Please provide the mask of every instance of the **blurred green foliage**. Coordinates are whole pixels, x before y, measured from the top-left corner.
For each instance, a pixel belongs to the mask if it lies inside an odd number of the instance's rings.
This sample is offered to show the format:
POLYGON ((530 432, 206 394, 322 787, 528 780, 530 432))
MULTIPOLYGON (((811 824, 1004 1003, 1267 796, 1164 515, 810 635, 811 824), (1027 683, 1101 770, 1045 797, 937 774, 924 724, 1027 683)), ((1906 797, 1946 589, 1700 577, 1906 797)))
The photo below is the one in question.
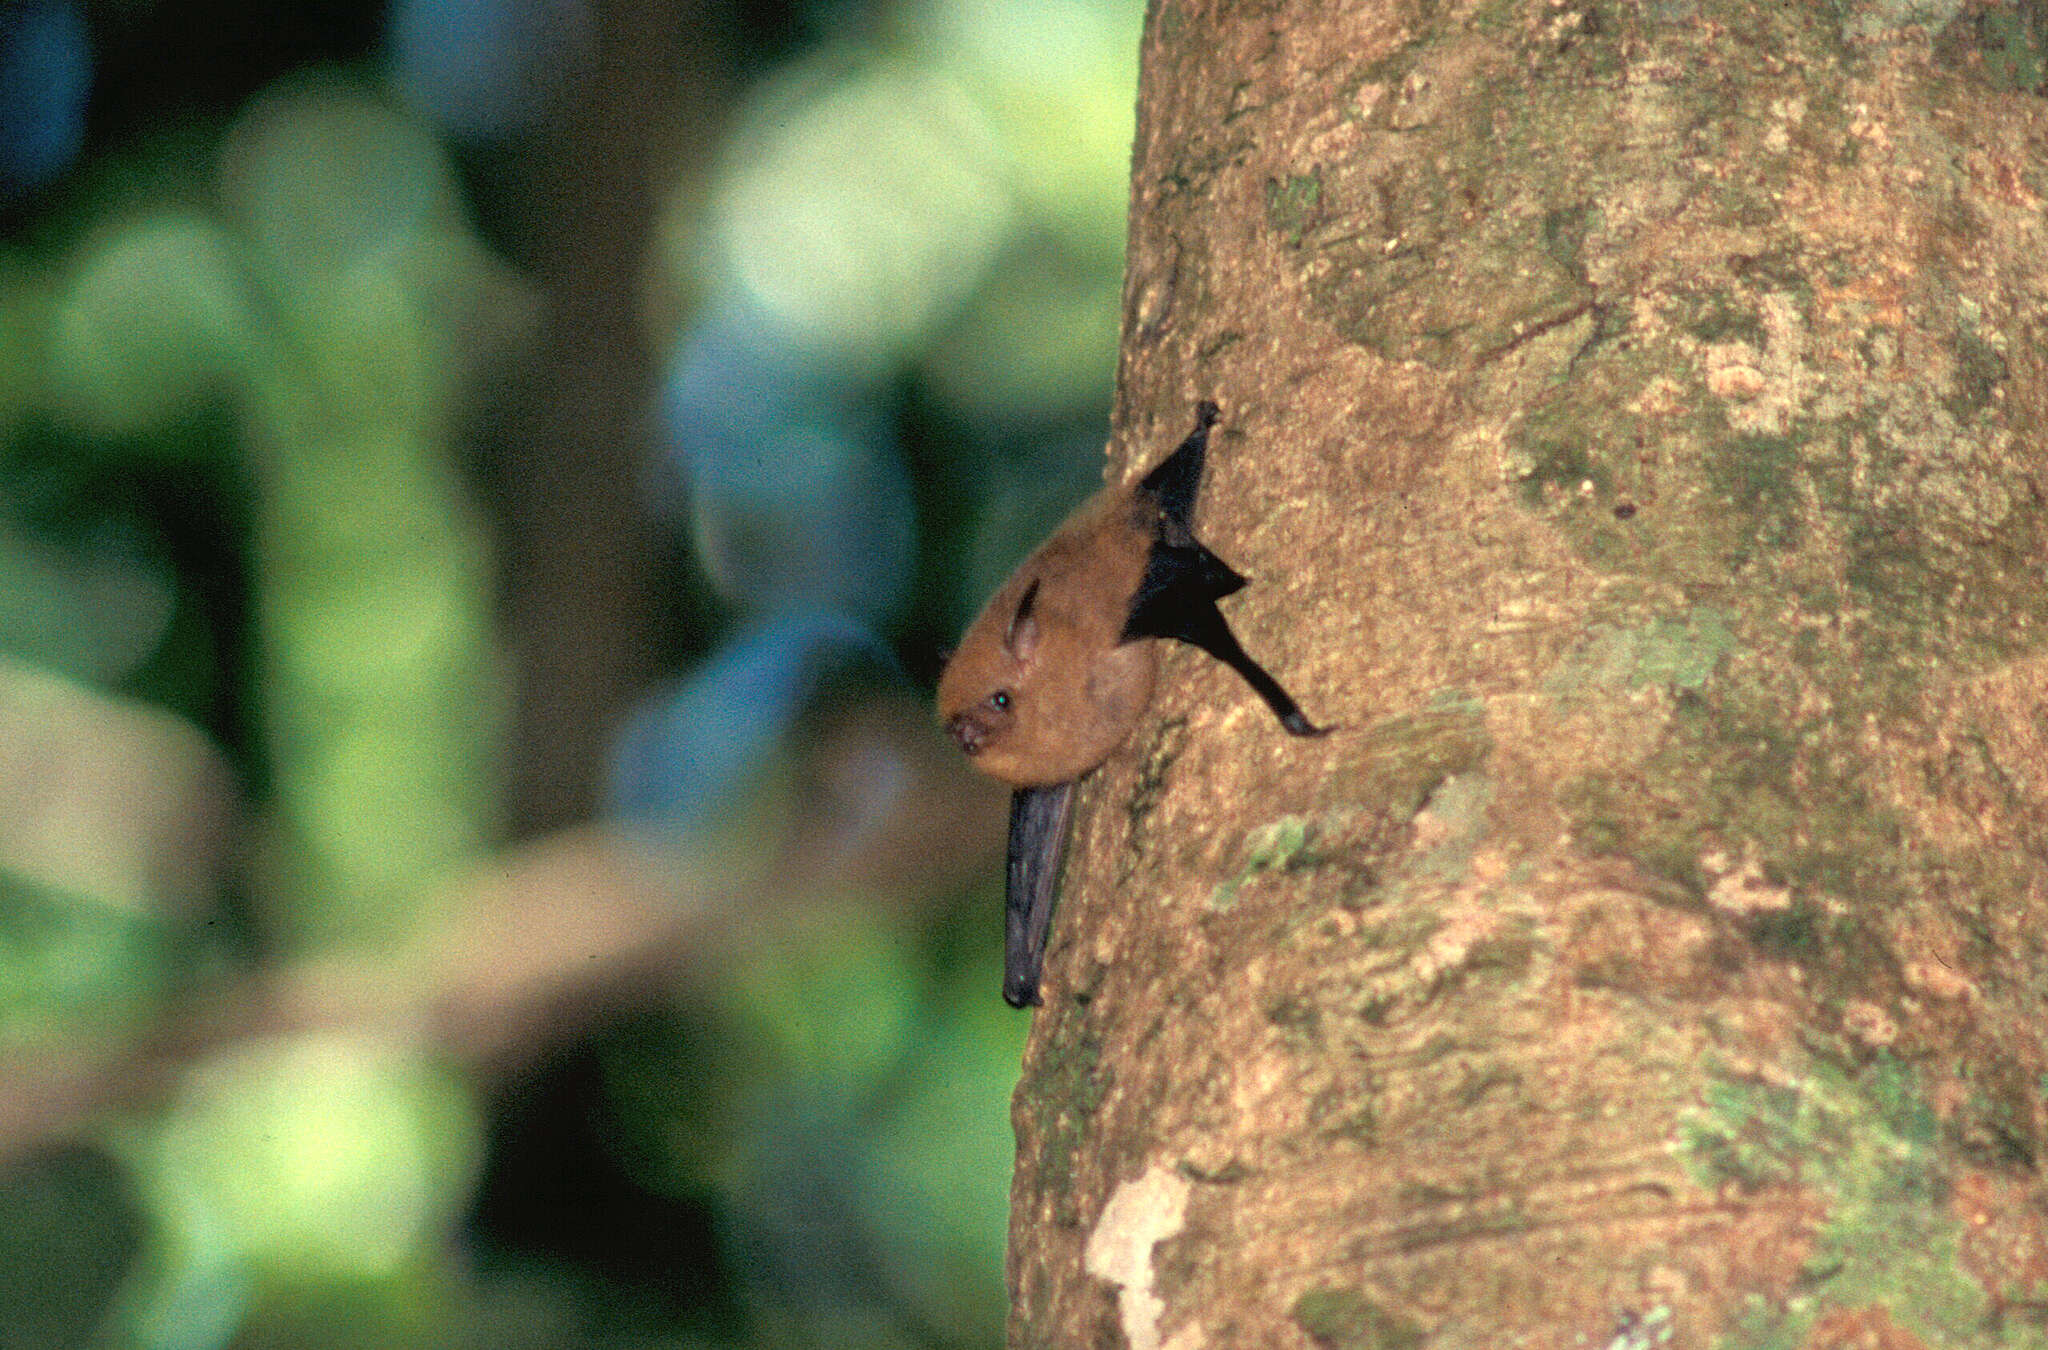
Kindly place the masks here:
MULTIPOLYGON (((650 7, 645 32, 604 35, 618 15, 565 0, 334 6, 311 12, 12 0, 0 5, 0 927, 0 1347, 687 1346, 978 1347, 1001 1341, 1011 1086, 1026 1024, 998 1001, 995 818, 929 764, 930 729, 886 716, 992 581, 1091 479, 1114 359, 1139 0, 939 0, 650 7), (524 187, 532 147, 618 132, 574 115, 577 84, 612 53, 692 35, 698 65, 646 99, 665 121, 728 130, 647 170, 665 196, 630 285, 648 303, 609 338, 673 363, 658 390, 617 381, 655 436, 646 476, 679 483, 685 508, 644 497, 648 528, 675 532, 678 692, 633 747, 648 815, 534 839, 509 839, 507 763, 519 755, 504 615, 509 564, 588 524, 509 517, 491 457, 561 302, 516 254, 572 205, 524 187), (808 606, 795 630, 874 657, 860 684, 817 675, 817 639, 748 642, 749 622, 808 606)), ((577 473, 572 445, 525 473, 577 473)))

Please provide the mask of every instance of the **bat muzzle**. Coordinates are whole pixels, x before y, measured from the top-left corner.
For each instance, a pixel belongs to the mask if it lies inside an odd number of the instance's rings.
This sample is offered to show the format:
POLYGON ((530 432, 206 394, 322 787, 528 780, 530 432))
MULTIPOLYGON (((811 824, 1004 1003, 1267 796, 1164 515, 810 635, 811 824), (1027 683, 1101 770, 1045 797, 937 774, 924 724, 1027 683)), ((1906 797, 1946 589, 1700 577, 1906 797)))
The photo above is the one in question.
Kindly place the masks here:
POLYGON ((993 729, 970 713, 962 712, 944 722, 944 728, 963 752, 970 757, 978 755, 986 746, 993 729))

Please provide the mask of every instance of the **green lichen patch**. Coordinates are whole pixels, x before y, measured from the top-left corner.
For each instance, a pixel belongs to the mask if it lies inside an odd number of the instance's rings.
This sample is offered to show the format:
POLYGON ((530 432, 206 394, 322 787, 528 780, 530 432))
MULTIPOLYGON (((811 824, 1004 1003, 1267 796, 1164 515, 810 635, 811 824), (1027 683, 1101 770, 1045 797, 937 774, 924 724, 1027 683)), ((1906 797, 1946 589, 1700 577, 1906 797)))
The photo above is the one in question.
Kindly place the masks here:
POLYGON ((1760 553, 1768 554, 1790 549, 1800 543, 1805 523, 1801 516, 1798 476, 1803 441, 1788 435, 1735 434, 1720 439, 1710 447, 1703 466, 1709 501, 1732 509, 1745 526, 1743 536, 1725 555, 1731 567, 1740 568, 1760 553))
POLYGON ((1728 610, 1701 604, 1680 615, 1661 615, 1627 626, 1596 624, 1589 628, 1586 638, 1553 668, 1544 681, 1545 692, 1564 700, 1650 686, 1692 691, 1701 689, 1724 659, 1738 647, 1728 610))
POLYGON ((1943 407, 1960 422, 1968 420, 1991 408, 1999 388, 2010 378, 2010 367, 1998 342, 1971 326, 1965 326, 1957 332, 1955 350, 1956 371, 1950 392, 1942 399, 1943 407))
POLYGON ((1310 277, 1310 292, 1319 309, 1350 339, 1394 361, 1420 361, 1447 370, 1472 365, 1587 311, 1594 293, 1582 279, 1558 266, 1546 245, 1545 225, 1550 209, 1518 215, 1490 214, 1474 219, 1439 192, 1424 190, 1400 203, 1411 210, 1396 223, 1392 249, 1379 232, 1350 233, 1320 249, 1333 266, 1310 277), (1453 273, 1466 279, 1456 288, 1444 288, 1442 278, 1453 273))
POLYGON ((2013 3, 1990 0, 1965 6, 1941 31, 1933 47, 1936 60, 1973 78, 1996 90, 2039 95, 2048 83, 2048 9, 2037 0, 2019 0, 2013 3))
MULTIPOLYGON (((1382 63, 1368 78, 1391 92, 1377 103, 1371 122, 1405 138, 1399 160, 1323 177, 1315 205, 1318 226, 1298 236, 1319 264, 1307 277, 1315 304, 1340 332, 1393 360, 1419 360, 1445 369, 1473 365, 1588 310, 1594 297, 1582 263, 1588 232, 1597 228, 1598 208, 1578 183, 1577 154, 1557 152, 1556 140, 1572 133, 1549 119, 1582 113, 1561 98, 1551 107, 1524 70, 1479 70, 1471 65, 1501 54, 1480 55, 1482 23, 1425 39, 1382 63)), ((1269 219, 1277 214, 1269 192, 1269 219)))
POLYGON ((1674 292, 1668 302, 1670 323, 1702 344, 1745 343, 1758 350, 1767 348, 1768 338, 1756 308, 1747 297, 1719 287, 1709 287, 1696 290, 1674 292))
POLYGON ((1696 606, 1683 617, 1662 616, 1652 621, 1636 645, 1634 666, 1630 676, 1631 686, 1660 685, 1676 689, 1695 691, 1703 687, 1721 660, 1735 650, 1736 644, 1726 612, 1709 606, 1696 606))
MULTIPOLYGON (((1564 372, 1521 404, 1507 431, 1505 468, 1521 499, 1596 567, 1686 587, 1727 586, 1758 597, 1757 620, 1789 593, 1829 591, 1829 608, 1857 619, 1844 660, 1828 677, 1890 684, 1930 661, 1981 664, 2038 647, 2048 629, 2048 508, 2011 449, 2023 400, 2014 398, 2016 316, 2001 307, 2000 286, 1945 260, 1982 255, 1973 218, 1929 219, 1944 248, 1903 283, 1903 307, 1859 294, 1871 275, 1862 248, 1805 225, 1788 226, 1782 181, 1856 141, 1835 100, 1816 89, 1793 90, 1740 44, 1719 54, 1697 90, 1656 90, 1628 107, 1703 141, 1665 167, 1644 166, 1581 119, 1602 97, 1583 99, 1559 132, 1589 139, 1572 170, 1517 165, 1544 207, 1544 267, 1603 279, 1613 274, 1624 205, 1655 189, 1687 198, 1703 218, 1748 228, 1756 243, 1663 275, 1633 278, 1627 301, 1598 294, 1594 314, 1627 314, 1625 331, 1582 334, 1564 372), (1755 110, 1754 118, 1728 119, 1692 102, 1707 95, 1755 110), (1710 182, 1689 177, 1702 159, 1743 168, 1710 182), (1608 164, 1640 169, 1634 177, 1609 176, 1608 164)), ((1962 18, 2003 49, 2032 43, 2048 4, 1970 5, 1962 18)), ((1840 68, 1820 11, 1772 6, 1779 51, 1817 46, 1826 71, 1840 68)), ((1549 91, 1508 82, 1488 98, 1548 105, 1549 91)), ((1930 147, 1934 162, 1976 150, 1930 147)))
POLYGON ((1860 4, 1838 6, 1841 17, 1841 29, 1844 39, 1859 43, 1883 40, 1906 28, 1935 33, 1952 23, 1966 7, 1965 0, 1863 0, 1860 4))
POLYGON ((1299 1295, 1291 1310, 1292 1319, 1316 1345, 1333 1350, 1416 1350, 1426 1342, 1426 1332, 1417 1322, 1379 1304, 1358 1290, 1333 1286, 1321 1286, 1299 1295))
POLYGON ((1463 961, 1447 974, 1447 978, 1470 979, 1496 977, 1509 981, 1518 980, 1529 970, 1542 946, 1533 930, 1533 921, 1520 915, 1509 923, 1509 931, 1475 942, 1467 952, 1463 961))
POLYGON ((1267 1021, 1282 1030, 1299 1033, 1312 1038, 1320 1023, 1320 1014, 1316 1006, 1297 997, 1283 995, 1267 1002, 1261 1010, 1267 1021))
POLYGON ((1868 607, 1870 621, 1863 640, 1867 656, 1910 658, 1930 655, 1953 666, 1979 667, 2038 648, 2048 633, 2048 586, 2042 563, 2048 543, 2047 519, 2037 505, 2018 505, 1998 533, 1970 538, 1904 503, 1864 513, 1848 532, 1844 575, 1854 602, 1868 607))
POLYGON ((1045 1059, 1021 1081, 1017 1111, 1032 1122, 1028 1135, 1040 1141, 1035 1168, 1040 1191, 1051 1196, 1056 1220, 1066 1226, 1078 1224, 1079 1214, 1073 1193, 1075 1161, 1113 1080, 1113 1071, 1104 1063, 1101 1037, 1085 1021, 1085 1014, 1071 1014, 1047 1041, 1045 1059))
POLYGON ((1578 431, 1569 427, 1544 427, 1533 421, 1524 424, 1519 443, 1521 469, 1516 478, 1524 505, 1537 509, 1568 494, 1589 493, 1604 500, 1615 495, 1615 480, 1604 457, 1596 458, 1594 446, 1578 431))
POLYGON ((1606 278, 1640 265, 1634 242, 1644 218, 1670 219, 1681 201, 1696 213, 1767 231, 1784 219, 1787 191, 1804 153, 1839 153, 1844 119, 1829 101, 1787 99, 1786 69, 1835 69, 1840 38, 1823 8, 1693 0, 1684 23, 1670 23, 1640 6, 1561 0, 1541 6, 1507 3, 1433 12, 1412 41, 1364 71, 1360 85, 1378 88, 1363 122, 1373 153, 1350 166, 1323 165, 1318 226, 1302 235, 1316 267, 1305 273, 1316 305, 1340 332, 1389 358, 1465 370, 1501 357, 1532 338, 1601 306, 1606 278), (1688 70, 1684 80, 1641 77, 1658 68, 1688 70))
POLYGON ((1895 1060, 1883 1058, 1857 1071, 1812 1061, 1794 1078, 1772 1082, 1725 1073, 1711 1080, 1701 1105, 1682 1120, 1676 1146, 1680 1158, 1701 1185, 1749 1192, 1792 1187, 1814 1195, 1823 1215, 1806 1262, 1801 1297, 1753 1307, 1723 1346, 1799 1346, 1830 1311, 1880 1305, 1931 1344, 1967 1347, 2044 1344, 2037 1330, 2014 1339, 1992 1321, 1990 1299, 1957 1260, 1962 1233, 1948 1201, 1952 1178, 1940 1148, 1936 1115, 1913 1071, 1895 1060))
POLYGON ((1409 876, 1454 883, 1466 875, 1473 854, 1486 835, 1494 793, 1492 784, 1483 774, 1469 773, 1449 777, 1431 794, 1426 812, 1441 830, 1440 837, 1411 863, 1409 876))
POLYGON ((1584 276, 1584 254, 1588 233, 1600 227, 1600 215, 1598 207, 1592 203, 1581 201, 1554 208, 1544 215, 1542 226, 1542 240, 1546 254, 1561 271, 1574 275, 1584 276))
POLYGON ((2028 1073, 2015 1059, 1987 1059, 1958 1065, 1958 1076, 1970 1089, 1946 1123, 1946 1132, 1962 1155, 1977 1166, 2032 1178, 2042 1151, 2041 1129, 2036 1113, 2042 1099, 2037 1075, 2028 1073))
POLYGON ((1236 875, 1216 887, 1207 901, 1211 909, 1226 910, 1234 904, 1240 889, 1255 877, 1269 873, 1284 873, 1298 867, 1308 854, 1310 842, 1314 835, 1314 824, 1305 817, 1289 815, 1252 830, 1246 838, 1246 860, 1236 875))
POLYGON ((1293 247, 1300 247, 1305 233, 1318 222, 1318 205, 1322 198, 1322 183, 1320 177, 1313 173, 1290 175, 1285 181, 1269 180, 1265 186, 1265 208, 1268 225, 1293 247))
POLYGON ((1916 380, 1899 379, 1898 334, 1837 307, 1819 310, 1798 269, 1826 272, 1827 258, 1804 259, 1783 249, 1730 263, 1726 281, 1659 295, 1629 342, 1595 341, 1580 352, 1570 380, 1546 389, 1510 429, 1505 466, 1525 506, 1541 514, 1580 555, 1604 570, 1685 587, 1728 586, 1747 597, 1759 624, 1792 603, 1855 619, 1841 628, 1840 664, 1808 663, 1849 694, 1874 685, 1892 710, 1909 705, 1929 661, 1978 666, 2037 649, 2048 634, 2048 505, 2011 451, 2011 369, 2003 341, 1977 304, 1944 301, 1946 360, 1927 364, 1916 380))
POLYGON ((1600 566, 1692 586, 1722 583, 1756 564, 1781 573, 1784 555, 1806 537, 1804 458, 1812 432, 1801 423, 1785 433, 1746 432, 1730 425, 1713 399, 1671 385, 1667 371, 1686 371, 1696 359, 1666 332, 1662 341, 1599 345, 1581 363, 1577 377, 1531 408, 1511 432, 1507 463, 1523 505, 1544 515, 1581 554, 1600 566), (1679 406, 1658 412, 1643 411, 1642 387, 1662 380, 1679 406))
POLYGON ((1883 907, 1904 899, 1909 860, 1904 828, 1894 811, 1874 799, 1857 772, 1859 751, 1835 719, 1792 717, 1748 689, 1715 690, 1683 695, 1675 702, 1662 742, 1640 765, 1629 771, 1595 770, 1570 781, 1560 792, 1578 846, 1588 853, 1626 856, 1704 899, 1716 880, 1706 860, 1753 850, 1760 881, 1788 894, 1789 904, 1733 914, 1731 919, 1758 944, 1815 969, 1851 966, 1877 952, 1866 914, 1838 898, 1851 897, 1883 907))
POLYGON ((1676 1320, 1672 1308, 1666 1304, 1659 1304, 1638 1315, 1627 1315, 1621 1321, 1614 1338, 1607 1346, 1605 1350, 1650 1350, 1673 1343, 1676 1332, 1676 1320))
POLYGON ((1493 746, 1478 702, 1460 691, 1447 691, 1421 712, 1387 718, 1360 734, 1362 764, 1358 774, 1360 805, 1373 812, 1404 820, 1412 817, 1446 780, 1479 769, 1493 746))

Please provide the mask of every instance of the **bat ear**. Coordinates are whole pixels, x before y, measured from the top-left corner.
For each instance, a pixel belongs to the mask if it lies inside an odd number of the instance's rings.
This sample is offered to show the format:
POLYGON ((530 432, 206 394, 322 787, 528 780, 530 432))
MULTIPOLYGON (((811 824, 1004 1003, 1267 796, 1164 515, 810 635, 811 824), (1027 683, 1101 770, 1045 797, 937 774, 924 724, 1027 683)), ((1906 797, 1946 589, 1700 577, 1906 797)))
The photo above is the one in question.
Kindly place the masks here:
POLYGON ((1035 650, 1039 637, 1039 625, 1033 614, 1041 580, 1034 578, 1027 587, 1010 622, 1005 637, 1005 645, 1013 657, 1020 661, 1028 660, 1035 650))

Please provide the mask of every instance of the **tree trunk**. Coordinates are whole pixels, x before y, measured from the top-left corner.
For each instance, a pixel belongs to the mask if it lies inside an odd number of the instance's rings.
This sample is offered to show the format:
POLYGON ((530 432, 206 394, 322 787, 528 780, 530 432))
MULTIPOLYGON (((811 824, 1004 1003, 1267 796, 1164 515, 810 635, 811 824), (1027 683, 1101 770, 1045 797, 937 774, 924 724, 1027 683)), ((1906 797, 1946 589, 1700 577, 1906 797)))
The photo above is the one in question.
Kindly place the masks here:
POLYGON ((1185 647, 1168 653, 1154 711, 1087 783, 1014 1120, 1013 1347, 1979 1346, 2048 1344, 2048 1197, 2041 1186, 2048 961, 2034 919, 2048 901, 2048 525, 2041 450, 2048 419, 2048 162, 2043 5, 1710 0, 1156 4, 1145 40, 1114 475, 1156 462, 1207 396, 1223 405, 1196 529, 1254 583, 1225 607, 1243 640, 1335 735, 1287 738, 1226 669, 1185 647))

